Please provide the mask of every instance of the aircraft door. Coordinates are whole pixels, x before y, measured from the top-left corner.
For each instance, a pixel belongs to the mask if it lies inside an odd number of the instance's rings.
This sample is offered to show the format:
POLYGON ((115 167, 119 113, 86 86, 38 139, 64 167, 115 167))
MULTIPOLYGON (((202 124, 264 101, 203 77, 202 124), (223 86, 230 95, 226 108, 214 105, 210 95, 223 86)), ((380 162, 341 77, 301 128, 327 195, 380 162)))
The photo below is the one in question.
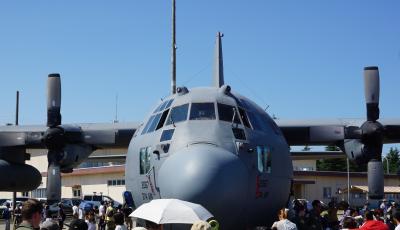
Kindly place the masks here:
POLYGON ((153 154, 153 149, 149 146, 140 148, 140 166, 139 164, 140 170, 140 179, 141 193, 143 202, 147 202, 160 197, 156 181, 156 166, 155 164, 158 160, 156 154, 153 154))
POLYGON ((271 173, 271 149, 267 146, 257 146, 256 150, 257 152, 257 165, 258 173, 256 179, 256 198, 266 198, 268 195, 268 184, 269 176, 271 173))

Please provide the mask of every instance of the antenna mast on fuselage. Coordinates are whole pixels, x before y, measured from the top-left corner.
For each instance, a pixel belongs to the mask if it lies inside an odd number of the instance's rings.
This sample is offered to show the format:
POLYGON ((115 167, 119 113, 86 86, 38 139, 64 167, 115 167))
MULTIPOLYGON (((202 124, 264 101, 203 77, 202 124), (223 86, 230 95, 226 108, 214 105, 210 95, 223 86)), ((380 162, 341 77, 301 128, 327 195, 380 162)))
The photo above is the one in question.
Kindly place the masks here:
POLYGON ((176 92, 176 40, 175 36, 176 38, 175 19, 175 0, 172 0, 172 56, 171 60, 172 68, 172 80, 171 84, 172 90, 171 89, 172 94, 175 94, 176 92))
POLYGON ((221 39, 223 36, 224 35, 220 32, 218 32, 217 35, 215 49, 215 56, 214 71, 213 82, 213 86, 219 88, 223 85, 224 85, 224 81, 223 64, 222 45, 221 39))

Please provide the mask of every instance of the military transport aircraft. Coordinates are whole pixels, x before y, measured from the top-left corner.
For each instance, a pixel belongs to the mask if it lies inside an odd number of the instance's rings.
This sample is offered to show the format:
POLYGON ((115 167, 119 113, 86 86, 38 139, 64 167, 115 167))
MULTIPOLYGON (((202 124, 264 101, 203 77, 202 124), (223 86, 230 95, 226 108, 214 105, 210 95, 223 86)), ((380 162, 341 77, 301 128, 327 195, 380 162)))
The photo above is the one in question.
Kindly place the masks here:
POLYGON ((47 195, 49 203, 59 201, 61 197, 61 173, 69 173, 96 149, 128 147, 125 171, 127 191, 131 191, 136 205, 160 198, 176 198, 201 204, 213 213, 223 229, 241 229, 247 226, 259 226, 271 223, 278 209, 286 205, 291 189, 293 174, 291 157, 289 147, 293 145, 336 145, 352 160, 360 164, 368 163, 369 198, 383 198, 383 171, 381 157, 383 143, 400 143, 400 120, 379 120, 379 75, 377 67, 365 67, 364 72, 365 96, 367 112, 366 120, 346 120, 342 119, 322 120, 274 120, 260 107, 225 83, 223 72, 221 33, 217 33, 216 42, 215 72, 212 86, 197 88, 176 87, 172 83, 172 94, 166 98, 152 109, 150 115, 141 123, 85 124, 62 124, 61 115, 61 82, 59 74, 50 74, 48 78, 47 111, 47 126, 0 126, 0 191, 27 191, 35 189, 40 185, 42 178, 41 173, 35 168, 24 163, 29 157, 27 149, 48 149, 47 195))

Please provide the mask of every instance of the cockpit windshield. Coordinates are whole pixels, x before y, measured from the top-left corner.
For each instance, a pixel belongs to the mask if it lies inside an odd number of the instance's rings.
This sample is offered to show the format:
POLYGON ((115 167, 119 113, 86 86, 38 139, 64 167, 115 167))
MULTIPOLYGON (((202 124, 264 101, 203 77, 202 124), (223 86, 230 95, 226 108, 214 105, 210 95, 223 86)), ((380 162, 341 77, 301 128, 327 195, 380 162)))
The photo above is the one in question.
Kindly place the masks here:
POLYGON ((214 103, 192 103, 190 114, 190 120, 214 120, 216 119, 214 103))
POLYGON ((167 121, 166 125, 168 125, 180 122, 181 121, 185 121, 187 118, 189 104, 185 104, 183 105, 177 106, 172 108, 170 113, 167 119, 167 121))

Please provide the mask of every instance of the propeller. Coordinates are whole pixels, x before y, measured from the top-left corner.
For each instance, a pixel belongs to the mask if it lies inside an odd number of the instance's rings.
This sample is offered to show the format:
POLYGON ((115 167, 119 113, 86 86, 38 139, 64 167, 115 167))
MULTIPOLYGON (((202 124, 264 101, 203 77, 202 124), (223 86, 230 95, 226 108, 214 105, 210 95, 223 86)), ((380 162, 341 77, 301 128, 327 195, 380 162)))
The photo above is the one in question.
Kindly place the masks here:
POLYGON ((367 117, 367 121, 361 126, 362 134, 362 141, 364 144, 364 149, 365 155, 367 155, 369 159, 368 166, 368 179, 369 197, 372 199, 382 199, 384 194, 383 173, 382 155, 383 137, 383 125, 377 121, 379 118, 379 98, 380 88, 378 67, 373 66, 364 68, 364 80, 365 86, 364 90, 365 94, 367 117))
POLYGON ((0 172, 8 172, 14 178, 0 178, 0 190, 11 191, 19 190, 24 191, 36 189, 42 179, 39 171, 33 167, 24 164, 29 157, 26 153, 26 148, 47 148, 48 165, 47 184, 47 203, 52 204, 61 200, 61 173, 68 173, 72 172, 72 168, 78 165, 92 153, 96 149, 110 146, 117 147, 127 146, 136 130, 136 125, 122 127, 117 124, 105 124, 97 126, 73 124, 69 125, 62 125, 61 112, 61 82, 59 73, 48 74, 47 85, 47 128, 45 132, 39 131, 11 130, 0 133, 0 172), (15 183, 16 178, 23 178, 16 181, 30 180, 20 183, 15 183))
POLYGON ((359 127, 351 126, 346 128, 346 139, 344 143, 345 151, 349 156, 351 158, 355 160, 359 163, 364 163, 368 162, 368 179, 369 199, 382 199, 384 194, 383 175, 382 152, 383 141, 386 134, 386 130, 380 122, 378 122, 379 116, 379 95, 380 91, 379 80, 379 72, 378 67, 374 66, 364 68, 364 92, 365 96, 367 120, 359 127))
POLYGON ((61 84, 60 75, 55 73, 56 74, 49 74, 47 84, 47 124, 48 128, 45 133, 43 137, 43 141, 46 146, 48 150, 47 156, 48 156, 47 194, 47 200, 49 204, 61 201, 61 178, 60 161, 62 160, 64 153, 63 149, 66 143, 65 134, 65 130, 61 126, 61 115, 60 111, 61 107, 61 84))

